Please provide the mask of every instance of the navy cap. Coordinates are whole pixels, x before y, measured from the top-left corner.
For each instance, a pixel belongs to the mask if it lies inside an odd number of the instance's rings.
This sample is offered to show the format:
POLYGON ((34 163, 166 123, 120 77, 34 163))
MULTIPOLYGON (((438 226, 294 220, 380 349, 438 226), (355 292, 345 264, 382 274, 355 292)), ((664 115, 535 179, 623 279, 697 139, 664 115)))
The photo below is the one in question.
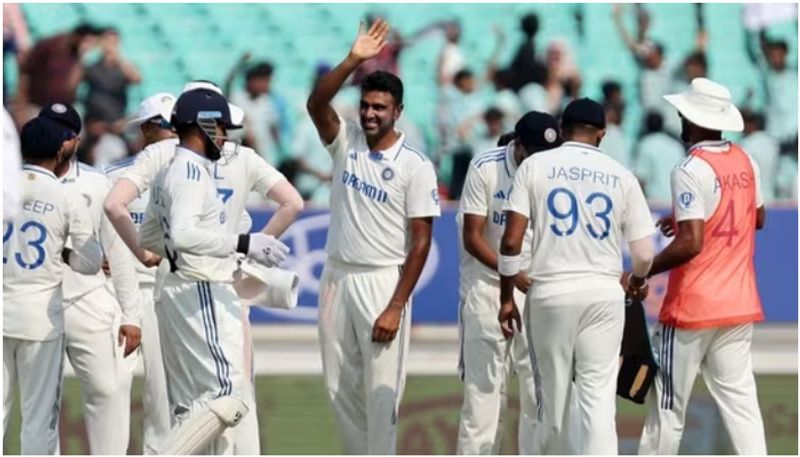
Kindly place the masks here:
POLYGON ((606 129, 606 121, 605 112, 602 106, 598 103, 588 98, 582 98, 573 101, 567 105, 562 115, 561 123, 565 126, 577 124, 585 124, 590 125, 599 129, 606 129))
POLYGON ((20 143, 22 155, 25 158, 41 160, 46 160, 54 158, 61 147, 64 141, 70 140, 76 136, 72 130, 62 125, 55 120, 44 117, 36 117, 27 122, 20 131, 20 143))
POLYGON ((61 103, 52 103, 41 110, 38 116, 50 119, 55 121, 59 124, 69 129, 76 135, 80 134, 82 127, 82 123, 81 118, 76 109, 72 105, 61 103))
POLYGON ((184 124, 193 124, 202 119, 212 119, 229 129, 241 127, 232 122, 229 105, 226 98, 218 92, 204 88, 200 88, 184 92, 180 95, 175 104, 173 109, 171 122, 173 125, 184 124))
POLYGON ((527 149, 534 148, 539 150, 555 148, 561 145, 562 141, 558 133, 559 127, 557 120, 549 114, 535 111, 527 112, 516 124, 514 132, 518 141, 527 149))

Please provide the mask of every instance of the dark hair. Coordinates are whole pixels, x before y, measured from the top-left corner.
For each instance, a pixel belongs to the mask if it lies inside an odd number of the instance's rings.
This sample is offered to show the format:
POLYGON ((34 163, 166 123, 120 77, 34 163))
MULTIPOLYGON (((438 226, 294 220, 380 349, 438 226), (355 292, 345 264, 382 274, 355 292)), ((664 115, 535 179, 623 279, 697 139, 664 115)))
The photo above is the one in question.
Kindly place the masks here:
POLYGON ((367 75, 361 82, 361 89, 362 93, 375 91, 380 92, 387 92, 391 94, 398 106, 402 104, 404 91, 403 84, 400 78, 389 72, 378 70, 367 75))
POLYGON ((665 49, 663 44, 662 43, 653 41, 652 45, 654 49, 659 55, 663 57, 664 55, 665 49))
POLYGON ((534 13, 527 13, 521 20, 520 24, 522 32, 529 38, 534 36, 538 32, 539 26, 539 21, 538 16, 534 13))
POLYGON ((655 133, 663 131, 663 127, 664 123, 663 118, 661 114, 655 111, 650 111, 646 114, 645 121, 645 133, 655 133))
POLYGON ((97 36, 102 34, 106 30, 88 23, 81 23, 72 29, 72 33, 81 37, 90 36, 97 36))
POLYGON ((497 145, 498 147, 507 146, 509 143, 517 138, 516 132, 512 131, 501 135, 498 140, 497 145))
POLYGON ((745 123, 754 123, 757 130, 763 130, 765 125, 765 118, 763 114, 758 112, 747 109, 744 109, 741 111, 743 119, 745 123))
POLYGON ((788 52, 788 43, 784 40, 771 40, 768 44, 769 49, 770 48, 778 48, 784 52, 788 52))
POLYGON ((607 80, 602 85, 602 91, 604 99, 610 99, 615 92, 622 92, 622 87, 620 83, 616 81, 612 80, 607 80))
POLYGON ((461 81, 468 78, 472 78, 474 75, 472 71, 468 69, 462 69, 455 73, 453 77, 453 84, 457 86, 458 85, 459 85, 461 81))
POLYGON ((499 121, 503 119, 504 115, 503 111, 495 107, 489 107, 484 113, 483 117, 486 122, 499 121))
POLYGON ((55 158, 64 141, 72 139, 75 135, 69 130, 51 119, 41 117, 37 117, 27 122, 22 128, 20 134, 20 146, 22 157, 27 159, 36 160, 47 160, 55 158))
POLYGON ((704 52, 700 51, 695 51, 686 57, 684 64, 685 65, 693 64, 697 64, 703 67, 707 72, 708 65, 706 56, 704 52))
POLYGON ((273 72, 274 68, 272 64, 268 62, 259 62, 250 67, 245 74, 246 81, 255 78, 267 78, 271 77, 273 72))
POLYGON ((105 34, 113 34, 119 36, 119 30, 114 27, 105 27, 102 29, 102 33, 105 34))
POLYGON ((495 86, 501 86, 505 88, 510 87, 511 82, 513 77, 513 75, 511 71, 507 69, 500 69, 495 72, 493 78, 493 82, 495 86))

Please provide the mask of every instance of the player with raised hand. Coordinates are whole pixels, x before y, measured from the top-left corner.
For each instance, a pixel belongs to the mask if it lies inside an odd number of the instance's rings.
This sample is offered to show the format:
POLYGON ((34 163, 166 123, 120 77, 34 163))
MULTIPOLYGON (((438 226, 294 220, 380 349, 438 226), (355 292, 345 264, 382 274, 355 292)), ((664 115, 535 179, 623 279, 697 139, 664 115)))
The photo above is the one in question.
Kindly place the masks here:
POLYGON ((521 267, 520 251, 526 228, 533 229, 531 266, 528 275, 533 282, 526 296, 525 321, 537 385, 536 392, 541 422, 534 431, 536 445, 543 454, 563 454, 570 451, 569 435, 579 435, 577 454, 617 454, 615 417, 617 373, 623 328, 625 291, 620 285, 622 270, 622 243, 627 242, 631 252, 634 276, 628 281, 628 292, 636 292, 639 298, 653 254, 651 235, 655 229, 642 190, 633 174, 597 148, 605 132, 605 114, 601 105, 589 99, 580 99, 569 103, 563 114, 561 127, 565 142, 561 147, 538 153, 528 158, 517 171, 509 200, 505 206, 506 228, 501 242, 498 269, 501 276, 501 305, 499 319, 506 335, 521 329, 521 321, 514 297, 515 284, 521 267), (579 420, 569 419, 571 395, 577 396, 579 420), (580 431, 567 433, 567 423, 580 423, 580 431))
POLYGON ((4 433, 7 429, 12 411, 15 385, 19 385, 22 415, 21 454, 56 454, 60 451, 58 430, 64 357, 64 312, 62 302, 62 277, 65 263, 76 272, 89 275, 100 272, 103 252, 94 237, 92 222, 82 198, 73 192, 65 192, 55 173, 75 151, 78 140, 73 132, 52 119, 38 116, 24 125, 21 134, 21 147, 24 165, 21 186, 22 210, 15 222, 6 224, 3 239, 3 381, 4 433), (65 247, 69 239, 72 248, 65 247))
MULTIPOLYGON (((537 454, 532 438, 536 422, 535 384, 528 349, 527 335, 521 332, 507 339, 497 322, 499 307, 499 275, 497 271, 497 252, 505 224, 503 208, 513 183, 514 173, 528 156, 540 151, 560 146, 559 128, 557 120, 548 114, 533 111, 526 114, 517 122, 512 140, 505 146, 489 150, 475 156, 467 173, 460 203, 460 214, 463 218, 463 242, 467 257, 460 267, 460 279, 466 283, 465 296, 460 308, 461 336, 461 366, 464 385, 464 399, 461 410, 457 454, 499 454, 502 443, 502 415, 505 410, 507 385, 512 372, 518 375, 520 394, 520 411, 518 441, 520 454, 537 454)), ((526 256, 517 278, 517 300, 522 302, 530 284, 527 274, 530 258, 530 231, 527 232, 522 255, 526 256)))
MULTIPOLYGON (((119 238, 103 213, 102 203, 110 186, 108 178, 97 170, 74 160, 73 155, 62 157, 66 162, 55 172, 67 192, 75 194, 83 204, 83 210, 90 219, 96 239, 100 242, 110 268, 110 280, 102 271, 88 276, 65 268, 62 287, 64 306, 66 353, 80 382, 90 453, 95 454, 125 454, 129 444, 130 392, 134 369, 137 362, 134 352, 139 346, 141 338, 141 316, 139 291, 136 279, 135 260, 129 250, 119 238), (117 341, 115 345, 108 344, 110 340, 117 341)), ((43 108, 39 115, 61 124, 78 138, 82 125, 81 118, 72 106, 56 103, 43 108)))
POLYGON ((406 143, 404 134, 394 129, 403 109, 403 84, 397 76, 381 71, 372 72, 362 80, 358 123, 344 120, 331 106, 331 102, 346 80, 361 63, 377 55, 385 45, 390 24, 377 19, 367 31, 362 25, 347 57, 333 70, 321 77, 308 99, 307 108, 323 143, 334 161, 331 195, 331 221, 326 246, 327 257, 320 285, 319 330, 324 373, 327 389, 347 454, 395 454, 398 410, 404 387, 410 325, 411 295, 425 263, 430 248, 433 218, 440 215, 436 177, 432 163, 421 153, 406 143))

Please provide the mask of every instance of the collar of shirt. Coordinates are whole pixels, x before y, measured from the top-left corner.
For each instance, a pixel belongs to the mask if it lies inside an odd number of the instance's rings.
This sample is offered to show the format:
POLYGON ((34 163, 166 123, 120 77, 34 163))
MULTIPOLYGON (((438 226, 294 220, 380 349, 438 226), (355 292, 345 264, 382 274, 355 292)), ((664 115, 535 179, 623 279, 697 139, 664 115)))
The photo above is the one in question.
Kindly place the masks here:
POLYGON ((405 134, 396 130, 394 131, 399 134, 397 141, 386 150, 370 150, 368 154, 370 158, 374 160, 381 161, 388 158, 397 157, 400 149, 403 145, 405 141, 405 134))
POLYGON ((517 170, 518 166, 516 162, 514 153, 516 144, 516 140, 512 140, 506 147, 506 158, 505 162, 509 176, 513 177, 517 170))
POLYGON ((24 164, 22 167, 23 170, 28 171, 39 173, 52 178, 56 180, 58 179, 53 172, 49 170, 39 166, 31 164, 24 164))
POLYGON ((584 149, 587 149, 601 153, 603 153, 602 150, 597 147, 584 143, 573 141, 567 141, 562 144, 562 147, 572 147, 584 149))
POLYGON ((180 157, 182 156, 201 165, 207 169, 214 163, 202 155, 190 149, 183 146, 176 146, 175 156, 180 157))
POLYGON ((74 182, 78 177, 80 173, 78 163, 74 160, 70 160, 68 169, 64 175, 60 177, 62 183, 74 182))
POLYGON ((697 148, 701 148, 706 151, 716 153, 720 153, 728 151, 730 147, 730 141, 724 139, 720 140, 716 140, 702 141, 693 145, 689 149, 690 153, 697 148))

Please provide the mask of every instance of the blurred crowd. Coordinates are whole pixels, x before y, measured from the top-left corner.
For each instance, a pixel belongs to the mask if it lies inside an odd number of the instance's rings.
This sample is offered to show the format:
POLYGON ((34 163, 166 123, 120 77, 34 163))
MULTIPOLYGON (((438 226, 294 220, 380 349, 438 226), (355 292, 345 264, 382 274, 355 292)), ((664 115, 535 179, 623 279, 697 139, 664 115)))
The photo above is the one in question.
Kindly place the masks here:
MULTIPOLYGON (((650 38, 651 16, 643 5, 616 5, 610 19, 637 63, 638 83, 636 94, 627 93, 622 82, 610 78, 602 83, 602 94, 585 93, 577 55, 566 40, 553 39, 541 46, 538 37, 541 18, 532 13, 518 19, 522 38, 508 63, 498 61, 507 43, 502 27, 494 28, 494 49, 483 68, 477 68, 460 43, 464 31, 456 20, 427 24, 408 37, 394 31, 381 55, 365 64, 352 78, 352 86, 335 100, 338 110, 356 118, 358 111, 358 84, 365 74, 381 68, 402 75, 400 56, 407 48, 425 43, 436 33, 444 37, 434 76, 439 87, 435 111, 431 116, 433 138, 424 134, 418 123, 429 120, 402 118, 399 127, 411 142, 427 152, 438 167, 443 198, 458 199, 471 156, 495 146, 500 136, 509 131, 521 115, 534 109, 558 116, 569 101, 582 96, 598 97, 606 110, 608 128, 600 148, 637 174, 650 201, 670 202, 670 170, 685 155, 686 147, 680 139, 680 119, 663 101, 661 95, 683 91, 694 77, 707 76, 709 63, 702 5, 697 5, 695 48, 686 55, 670 55, 667 46, 650 38), (639 105, 640 119, 627 119, 632 105, 639 105), (626 30, 627 14, 633 14, 636 30, 626 30), (638 127, 636 136, 622 126, 631 122, 638 127)), ((4 4, 4 56, 13 55, 18 65, 18 87, 7 88, 4 74, 4 104, 18 126, 37 114, 41 107, 56 101, 79 105, 86 120, 78 158, 99 167, 136 153, 142 145, 138 131, 125 131, 126 114, 134 111, 140 100, 128 100, 129 87, 141 81, 140 71, 120 50, 120 35, 114 28, 82 24, 69 31, 31 43, 24 16, 16 4, 4 4)), ((332 163, 305 111, 304 98, 279 93, 272 87, 277 62, 256 61, 247 53, 236 62, 225 81, 218 81, 231 101, 245 110, 245 127, 237 139, 255 149, 287 176, 310 203, 327 206, 332 163)), ((787 42, 770 38, 764 30, 748 29, 746 43, 729 45, 745 47, 761 78, 761 87, 751 88, 746 99, 737 101, 745 117, 746 126, 742 138, 736 138, 760 166, 766 201, 797 200, 797 70, 786 63, 790 50, 787 42), (757 90, 765 97, 764 109, 755 110, 752 99, 757 90)), ((322 60, 314 70, 315 79, 331 69, 322 60)), ((364 21, 371 23, 375 18, 369 14, 364 21)))

